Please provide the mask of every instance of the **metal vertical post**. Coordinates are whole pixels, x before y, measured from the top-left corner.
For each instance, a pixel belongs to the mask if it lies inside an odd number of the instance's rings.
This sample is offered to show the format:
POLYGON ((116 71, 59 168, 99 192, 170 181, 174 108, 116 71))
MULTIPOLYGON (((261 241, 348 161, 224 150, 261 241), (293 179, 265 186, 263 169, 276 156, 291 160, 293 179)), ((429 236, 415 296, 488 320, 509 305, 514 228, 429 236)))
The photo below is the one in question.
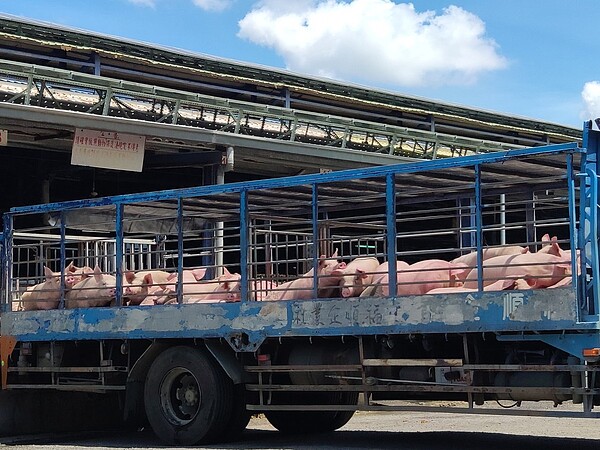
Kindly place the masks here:
MULTIPOLYGON (((567 167, 567 182, 568 198, 569 220, 569 226, 571 249, 572 282, 576 292, 580 290, 582 284, 577 274, 579 269, 577 266, 577 252, 584 253, 586 247, 580 248, 582 242, 578 239, 576 219, 576 213, 575 182, 573 160, 573 155, 569 153, 566 157, 567 167)), ((580 320, 581 312, 581 304, 579 304, 576 312, 578 321, 580 320)), ((585 271, 581 271, 582 276, 584 276, 585 271)), ((585 297, 579 296, 580 300, 585 297)))
POLYGON ((506 245, 506 194, 502 193, 499 197, 500 205, 500 222, 501 226, 500 235, 500 245, 506 245))
POLYGON ((477 163, 474 167, 475 175, 475 236, 477 256, 478 292, 483 290, 483 232, 482 230, 483 226, 482 206, 481 165, 477 163))
POLYGON ((100 55, 96 52, 95 51, 93 55, 94 57, 94 75, 96 76, 100 76, 101 74, 101 62, 100 55))
POLYGON ((2 273, 5 297, 3 300, 3 306, 2 310, 5 311, 12 309, 11 299, 12 301, 12 287, 11 282, 12 278, 11 274, 12 268, 13 224, 13 216, 6 214, 4 217, 2 239, 2 259, 2 273))
POLYGON ((386 230, 388 270, 389 278, 389 295, 394 298, 397 294, 397 275, 396 240, 396 191, 395 178, 394 174, 390 173, 386 175, 386 230))
MULTIPOLYGON (((537 235, 535 225, 536 220, 535 209, 535 195, 532 189, 528 192, 528 196, 526 206, 526 242, 537 242, 537 235)), ((537 250, 537 248, 530 248, 530 251, 533 252, 537 250)))
POLYGON ((33 74, 29 74, 31 75, 28 75, 28 80, 24 101, 24 105, 30 105, 31 98, 31 94, 33 87, 34 84, 33 79, 33 74))
POLYGON ((110 111, 111 101, 113 93, 112 94, 112 89, 108 86, 104 92, 104 101, 102 115, 104 116, 108 116, 110 111))
POLYGON ((177 99, 174 107, 172 113, 171 123, 176 125, 178 124, 179 112, 181 101, 180 99, 177 99))
POLYGON ((178 235, 177 248, 178 255, 177 270, 178 275, 176 289, 176 294, 178 305, 183 303, 183 257, 183 199, 180 197, 178 197, 177 202, 177 231, 178 235))
POLYGON ((115 229, 115 266, 116 288, 116 306, 122 306, 123 280, 123 252, 124 248, 123 237, 123 228, 124 206, 122 203, 117 203, 116 206, 115 229))
MULTIPOLYGON (((463 349, 465 364, 470 364, 470 359, 469 352, 467 335, 463 333, 462 337, 463 343, 463 349)), ((467 394, 467 398, 468 404, 469 409, 473 409, 473 396, 472 392, 468 392, 467 394)), ((471 376, 473 376, 473 372, 470 372, 471 376)))
POLYGON ((65 276, 64 269, 66 266, 66 244, 65 246, 66 235, 65 216, 64 211, 61 211, 60 216, 60 262, 59 266, 60 274, 60 295, 59 308, 62 309, 65 305, 65 295, 66 291, 65 286, 65 276))
MULTIPOLYGON (((313 270, 313 298, 318 298, 318 278, 319 252, 319 240, 318 217, 319 212, 318 203, 318 183, 312 183, 312 223, 313 245, 313 260, 312 264, 313 270)), ((329 257, 329 254, 325 255, 329 257)))
POLYGON ((248 191, 245 189, 240 192, 240 272, 241 278, 240 282, 241 296, 241 301, 243 302, 247 301, 248 285, 248 269, 247 265, 248 259, 248 243, 249 239, 248 232, 248 191))
MULTIPOLYGON (((214 237, 215 244, 214 247, 215 256, 214 254, 215 272, 215 278, 223 274, 224 254, 224 247, 223 249, 224 242, 223 238, 224 234, 224 222, 220 221, 221 222, 215 222, 214 237)), ((216 170, 216 185, 223 185, 225 178, 225 164, 220 164, 216 170)))

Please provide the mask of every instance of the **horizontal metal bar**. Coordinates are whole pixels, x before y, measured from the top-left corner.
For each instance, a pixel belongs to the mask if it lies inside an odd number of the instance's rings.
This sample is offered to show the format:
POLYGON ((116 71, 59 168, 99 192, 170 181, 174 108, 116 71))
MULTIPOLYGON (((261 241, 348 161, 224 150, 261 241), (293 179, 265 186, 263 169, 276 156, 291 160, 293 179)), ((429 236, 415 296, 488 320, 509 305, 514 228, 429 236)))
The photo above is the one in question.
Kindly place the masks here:
POLYGON ((97 373, 120 372, 127 372, 127 368, 120 366, 108 366, 104 367, 9 367, 8 372, 21 372, 44 373, 97 373))
POLYGON ((600 418, 600 412, 571 411, 519 409, 501 409, 479 408, 451 407, 432 407, 416 405, 412 406, 398 405, 317 405, 255 405, 247 404, 246 407, 249 411, 397 411, 412 412, 417 411, 435 413, 455 413, 489 415, 553 417, 574 418, 600 418))
POLYGON ((542 393, 550 390, 554 393, 567 394, 600 394, 600 388, 588 389, 590 388, 558 387, 508 387, 486 386, 473 386, 453 384, 417 385, 419 384, 401 385, 397 384, 393 385, 301 385, 247 384, 246 389, 250 391, 277 392, 281 391, 292 392, 403 392, 447 392, 470 393, 488 393, 492 394, 501 393, 511 394, 528 393, 542 393))
POLYGON ((127 387, 113 385, 109 386, 105 385, 57 385, 28 384, 8 384, 6 388, 10 390, 25 389, 36 389, 51 390, 72 391, 91 392, 118 391, 124 391, 127 387))
POLYGON ((371 367, 384 366, 408 366, 413 367, 417 366, 430 367, 446 366, 455 367, 463 366, 463 359, 363 359, 363 366, 371 367))
POLYGON ((600 371, 600 366, 578 365, 536 365, 494 364, 466 364, 461 367, 465 370, 498 371, 518 371, 551 372, 573 371, 575 372, 600 371))
POLYGON ((465 370, 500 371, 525 371, 548 372, 577 371, 577 372, 596 371, 600 371, 600 366, 576 365, 527 365, 481 364, 462 364, 462 359, 364 359, 362 365, 285 365, 263 366, 245 366, 244 370, 255 373, 262 372, 291 372, 295 371, 312 372, 360 371, 364 367, 406 366, 411 367, 457 367, 465 370))
POLYGON ((256 373, 261 372, 296 372, 300 371, 305 372, 323 372, 356 371, 362 370, 362 365, 278 365, 272 366, 266 365, 264 366, 245 366, 244 370, 248 372, 252 372, 256 373))
MULTIPOLYGON (((37 239, 45 241, 53 241, 60 242, 62 236, 56 235, 39 233, 23 232, 14 232, 12 236, 16 239, 37 239)), ((115 239, 97 236, 85 236, 65 235, 65 241, 82 242, 96 241, 115 242, 115 239)), ((124 244, 141 244, 152 245, 156 244, 156 239, 146 239, 124 238, 124 244)))
MULTIPOLYGON (((272 121, 274 126, 294 123, 296 128, 306 128, 318 133, 319 130, 330 130, 337 138, 332 140, 328 133, 322 133, 312 136, 316 142, 323 141, 330 145, 344 137, 349 144, 355 136, 360 136, 360 141, 355 142, 361 147, 372 147, 361 151, 415 152, 418 147, 420 151, 414 157, 426 157, 434 154, 425 150, 429 146, 436 146, 438 156, 445 151, 452 153, 457 151, 475 153, 502 150, 519 147, 518 145, 404 127, 326 114, 321 114, 305 110, 299 111, 287 108, 226 99, 145 84, 53 68, 4 60, 0 62, 0 73, 20 77, 33 77, 34 82, 38 80, 57 84, 63 94, 64 89, 70 87, 74 89, 69 102, 77 103, 77 89, 94 89, 100 91, 110 90, 111 97, 108 101, 115 101, 115 96, 122 95, 127 97, 129 106, 135 111, 148 114, 151 121, 156 120, 156 114, 152 111, 134 108, 136 101, 154 101, 179 102, 178 116, 183 120, 187 120, 184 110, 220 110, 221 122, 214 115, 212 123, 232 125, 226 117, 228 111, 242 116, 245 123, 272 121), (414 145, 421 140, 421 146, 414 145)), ((263 137, 273 139, 290 138, 294 133, 283 133, 272 130, 263 137)), ((79 99, 80 103, 89 99, 89 95, 79 99)), ((54 101, 44 107, 53 109, 54 101)), ((228 132, 240 132, 235 126, 228 132)), ((205 121, 200 116, 199 121, 205 121)))

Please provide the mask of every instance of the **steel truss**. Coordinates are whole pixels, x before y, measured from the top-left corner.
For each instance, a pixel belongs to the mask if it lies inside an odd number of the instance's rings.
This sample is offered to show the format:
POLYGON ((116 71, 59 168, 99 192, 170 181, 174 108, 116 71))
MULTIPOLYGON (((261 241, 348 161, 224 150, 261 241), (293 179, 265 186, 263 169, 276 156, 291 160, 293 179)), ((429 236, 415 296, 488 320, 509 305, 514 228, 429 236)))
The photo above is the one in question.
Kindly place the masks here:
POLYGON ((81 73, 10 61, 0 60, 0 102, 36 106, 56 110, 76 111, 88 115, 116 117, 176 125, 257 137, 270 140, 293 142, 414 158, 427 159, 470 155, 518 148, 522 146, 389 125, 343 117, 239 101, 81 73))

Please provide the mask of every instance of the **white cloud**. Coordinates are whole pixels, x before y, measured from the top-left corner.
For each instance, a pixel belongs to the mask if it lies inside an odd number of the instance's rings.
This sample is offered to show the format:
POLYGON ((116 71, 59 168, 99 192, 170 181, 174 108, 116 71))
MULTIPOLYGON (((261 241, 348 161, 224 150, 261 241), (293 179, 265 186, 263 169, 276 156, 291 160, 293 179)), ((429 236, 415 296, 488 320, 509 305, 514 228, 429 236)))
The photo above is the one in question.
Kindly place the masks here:
POLYGON ((129 1, 131 3, 142 6, 145 6, 154 8, 156 5, 156 0, 126 0, 129 1))
POLYGON ((591 81, 586 83, 585 82, 581 95, 584 102, 584 110, 582 115, 582 119, 587 120, 593 119, 600 118, 600 81, 591 81))
POLYGON ((218 12, 226 9, 232 4, 232 0, 193 0, 193 3, 197 6, 207 11, 214 11, 218 12))
POLYGON ((397 4, 390 0, 298 0, 290 3, 278 0, 262 0, 240 22, 238 36, 260 45, 272 48, 283 57, 288 68, 294 71, 353 81, 363 81, 408 86, 463 84, 474 82, 481 73, 501 69, 507 66, 507 60, 499 54, 497 44, 485 35, 485 24, 479 17, 459 7, 450 6, 438 14, 434 11, 417 12, 411 3, 397 4))

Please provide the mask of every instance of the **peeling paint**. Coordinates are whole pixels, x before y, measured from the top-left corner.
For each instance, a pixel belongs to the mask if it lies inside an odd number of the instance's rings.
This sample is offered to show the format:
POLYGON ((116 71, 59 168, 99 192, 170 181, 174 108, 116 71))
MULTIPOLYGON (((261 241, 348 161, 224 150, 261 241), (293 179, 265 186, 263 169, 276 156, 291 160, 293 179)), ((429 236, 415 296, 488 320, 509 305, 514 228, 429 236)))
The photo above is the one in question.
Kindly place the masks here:
POLYGON ((391 298, 360 298, 293 301, 175 305, 151 307, 98 308, 86 309, 16 312, 7 312, 1 316, 1 334, 29 340, 77 340, 84 339, 182 337, 226 337, 241 331, 259 340, 269 336, 364 334, 422 332, 439 332, 469 330, 493 331, 502 330, 542 330, 568 327, 577 328, 575 292, 569 289, 488 292, 480 293, 412 296, 391 298))

